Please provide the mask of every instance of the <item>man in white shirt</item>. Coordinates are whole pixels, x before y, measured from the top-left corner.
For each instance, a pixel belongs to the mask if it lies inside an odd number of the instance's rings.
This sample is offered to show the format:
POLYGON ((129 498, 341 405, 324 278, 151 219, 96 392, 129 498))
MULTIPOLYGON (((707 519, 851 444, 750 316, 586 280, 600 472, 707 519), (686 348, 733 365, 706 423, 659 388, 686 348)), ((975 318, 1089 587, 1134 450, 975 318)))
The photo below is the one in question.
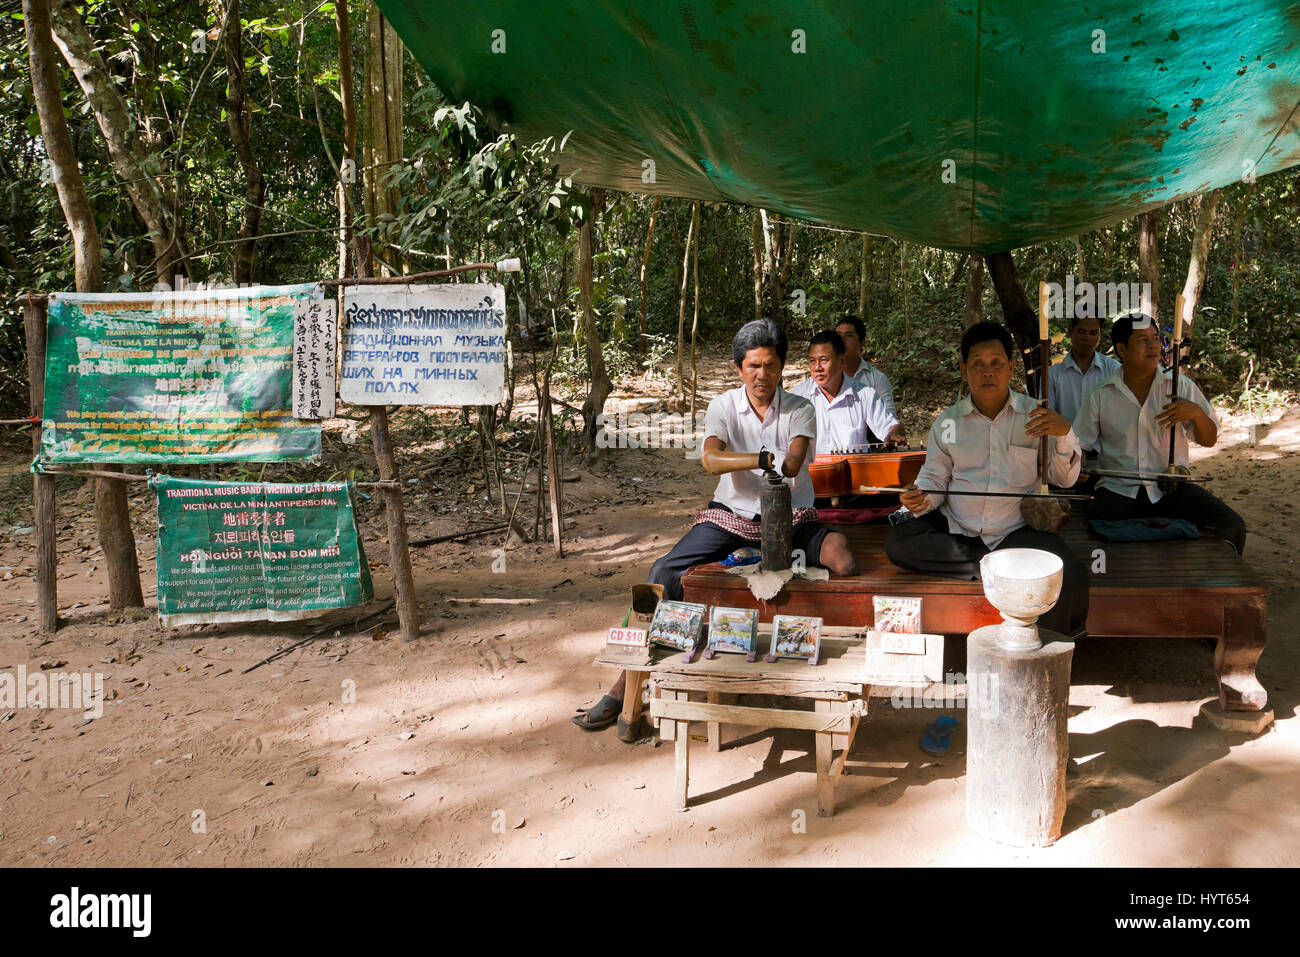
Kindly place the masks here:
MULTIPOLYGON (((1072 350, 1050 370, 1048 406, 1073 423, 1085 396, 1117 371, 1121 364, 1115 359, 1098 352, 1101 330, 1100 319, 1090 314, 1085 315, 1077 311, 1069 321, 1068 328, 1072 350)), ((1096 450, 1085 445, 1085 454, 1096 450)))
MULTIPOLYGON (((712 501, 699 513, 687 534, 651 568, 649 583, 663 585, 665 599, 682 600, 681 577, 693 566, 719 561, 739 548, 760 545, 760 492, 766 469, 776 469, 790 481, 793 516, 792 549, 803 551, 805 564, 826 567, 833 575, 852 576, 859 570, 844 534, 830 531, 818 523, 808 465, 816 435, 816 415, 809 401, 781 389, 781 374, 789 350, 786 336, 770 318, 747 322, 732 339, 733 359, 742 384, 710 401, 706 416, 706 436, 700 461, 708 473, 720 476, 712 501)), ((615 721, 622 707, 626 675, 622 675, 597 705, 572 719, 585 730, 597 730, 615 721)), ((621 740, 635 740, 634 730, 619 729, 621 740)))
MULTIPOLYGON (((1172 398, 1172 372, 1160 370, 1161 335, 1151 317, 1139 312, 1118 317, 1112 325, 1112 342, 1121 362, 1121 368, 1085 397, 1073 424, 1081 443, 1099 443, 1099 469, 1161 473, 1167 471, 1170 428, 1175 434, 1175 465, 1187 465, 1189 437, 1206 447, 1216 445, 1218 433, 1217 417, 1198 386, 1181 374, 1177 398, 1172 398)), ((1242 517, 1202 487, 1192 483, 1179 483, 1173 492, 1162 493, 1155 480, 1101 476, 1089 507, 1089 515, 1100 520, 1157 517, 1185 519, 1219 534, 1241 554, 1244 550, 1246 531, 1242 517)))
POLYGON ((906 436, 900 423, 871 388, 862 385, 844 372, 845 345, 843 339, 834 331, 821 331, 810 340, 808 356, 810 377, 797 385, 791 392, 812 402, 816 414, 817 432, 815 453, 846 452, 852 448, 882 443, 890 447, 906 443, 906 436))
POLYGON ((881 371, 866 361, 861 352, 865 338, 865 326, 862 320, 854 315, 846 315, 837 322, 834 330, 843 338, 846 351, 844 362, 846 374, 874 390, 884 403, 889 413, 898 419, 895 399, 890 381, 881 371))
POLYGON ((1053 610, 1039 619, 1042 626, 1070 637, 1082 635, 1087 616, 1088 578, 1083 564, 1058 535, 1025 527, 1019 499, 925 493, 918 490, 996 492, 1025 492, 1038 490, 1038 438, 1048 436, 1048 481, 1067 488, 1076 481, 1083 455, 1069 423, 1058 413, 1040 406, 1032 397, 1010 391, 1015 349, 1009 332, 1000 324, 984 321, 969 327, 961 340, 961 371, 971 393, 944 411, 929 430, 926 461, 912 490, 901 495, 903 505, 917 517, 892 527, 885 538, 887 556, 900 567, 952 578, 978 580, 980 559, 990 551, 1005 548, 1032 548, 1046 550, 1063 558, 1064 572, 1061 595, 1053 610))

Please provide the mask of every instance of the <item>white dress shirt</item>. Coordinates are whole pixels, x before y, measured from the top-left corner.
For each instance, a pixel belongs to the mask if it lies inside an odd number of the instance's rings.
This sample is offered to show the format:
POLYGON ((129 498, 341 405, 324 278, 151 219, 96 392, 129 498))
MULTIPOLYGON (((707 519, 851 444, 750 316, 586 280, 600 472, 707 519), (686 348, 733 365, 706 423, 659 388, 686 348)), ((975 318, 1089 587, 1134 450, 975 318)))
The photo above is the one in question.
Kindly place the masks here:
POLYGON ((890 415, 897 419, 897 408, 892 386, 888 378, 878 369, 865 360, 861 358, 859 367, 856 372, 846 373, 850 375, 862 384, 874 390, 885 405, 890 415))
MULTIPOLYGON (((816 413, 808 400, 779 388, 764 418, 760 419, 750 404, 745 390, 743 386, 725 392, 711 401, 707 409, 705 438, 716 436, 724 442, 729 452, 757 453, 765 449, 775 454, 775 468, 779 471, 794 439, 802 435, 810 438, 809 451, 798 474, 789 480, 793 508, 812 507, 814 498, 808 467, 816 441, 816 413)), ((759 492, 764 480, 762 469, 724 473, 720 478, 713 498, 744 518, 755 519, 761 510, 759 492)))
MULTIPOLYGON (((1124 381, 1122 368, 1086 396, 1073 424, 1079 440, 1086 447, 1091 443, 1099 447, 1098 468, 1156 473, 1166 472, 1168 465, 1169 430, 1156 422, 1157 417, 1168 403, 1172 392, 1172 371, 1158 371, 1144 403, 1140 403, 1124 381)), ((1155 504, 1163 495, 1154 481, 1102 476, 1097 485, 1130 498, 1137 498, 1139 488, 1145 487, 1150 501, 1155 504)), ((1181 398, 1194 402, 1218 425, 1217 415, 1199 388, 1181 373, 1178 393, 1181 398)), ((1194 435, 1194 424, 1188 420, 1175 434, 1175 465, 1188 464, 1188 438, 1194 435)))
MULTIPOLYGON (((977 409, 969 395, 945 410, 931 427, 927 440, 927 457, 915 484, 921 489, 1015 492, 1038 491, 1038 439, 1025 433, 1029 415, 1038 405, 1037 401, 1027 395, 1013 391, 997 416, 991 420, 977 409)), ((952 534, 979 537, 992 549, 1007 535, 1024 525, 1018 498, 932 495, 926 496, 931 507, 940 506, 952 534)), ((1048 436, 1048 478, 1052 484, 1067 488, 1076 482, 1083 457, 1079 443, 1072 430, 1062 437, 1048 436)))
POLYGON ((882 442, 899 422, 874 391, 846 374, 841 377, 840 389, 833 400, 828 400, 816 382, 811 377, 798 384, 791 392, 810 401, 816 413, 817 435, 815 451, 825 453, 867 444, 870 440, 867 434, 868 427, 882 442))
POLYGON ((1115 373, 1120 367, 1120 363, 1111 357, 1095 351, 1091 365, 1084 373, 1071 353, 1049 370, 1048 406, 1073 423, 1085 396, 1115 373))

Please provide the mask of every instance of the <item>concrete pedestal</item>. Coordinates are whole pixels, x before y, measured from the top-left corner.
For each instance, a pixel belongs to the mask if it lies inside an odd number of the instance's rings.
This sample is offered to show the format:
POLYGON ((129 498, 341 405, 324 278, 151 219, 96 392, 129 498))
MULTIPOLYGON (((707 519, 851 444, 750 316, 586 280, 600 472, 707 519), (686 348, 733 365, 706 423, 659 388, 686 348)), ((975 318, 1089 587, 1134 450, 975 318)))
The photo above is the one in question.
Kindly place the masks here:
POLYGON ((1018 847, 1051 845, 1060 835, 1066 804, 1065 774, 1068 761, 1068 705, 1071 661, 1074 645, 1059 634, 1040 628, 1043 647, 1029 651, 1006 651, 996 644, 1000 626, 986 626, 969 634, 967 682, 973 696, 968 700, 967 783, 967 820, 972 829, 991 840, 1018 847))

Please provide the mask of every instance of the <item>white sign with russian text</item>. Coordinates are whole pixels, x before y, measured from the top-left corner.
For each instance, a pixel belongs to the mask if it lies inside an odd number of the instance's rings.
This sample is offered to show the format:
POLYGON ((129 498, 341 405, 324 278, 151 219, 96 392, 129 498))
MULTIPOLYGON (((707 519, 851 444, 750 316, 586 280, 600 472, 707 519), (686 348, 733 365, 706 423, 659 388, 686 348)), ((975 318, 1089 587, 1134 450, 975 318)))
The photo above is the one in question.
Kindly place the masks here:
POLYGON ((504 399, 506 346, 505 290, 501 284, 460 284, 433 285, 355 286, 344 289, 342 325, 342 380, 340 395, 345 401, 365 405, 494 405, 504 399))

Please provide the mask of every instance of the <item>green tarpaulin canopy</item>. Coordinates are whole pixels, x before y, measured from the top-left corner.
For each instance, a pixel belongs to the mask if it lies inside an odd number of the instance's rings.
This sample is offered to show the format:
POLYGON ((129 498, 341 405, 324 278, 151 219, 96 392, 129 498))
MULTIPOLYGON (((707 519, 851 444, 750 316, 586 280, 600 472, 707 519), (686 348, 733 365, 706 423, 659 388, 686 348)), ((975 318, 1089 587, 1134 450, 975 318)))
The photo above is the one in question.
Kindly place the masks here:
POLYGON ((625 190, 751 204, 797 217, 961 251, 994 252, 1088 231, 1172 200, 1300 163, 1300 3, 1277 0, 1094 0, 1005 0, 993 3, 874 0, 728 0, 636 3, 596 0, 379 0, 379 6, 435 82, 454 99, 474 101, 528 139, 574 131, 563 161, 579 182, 625 190))

